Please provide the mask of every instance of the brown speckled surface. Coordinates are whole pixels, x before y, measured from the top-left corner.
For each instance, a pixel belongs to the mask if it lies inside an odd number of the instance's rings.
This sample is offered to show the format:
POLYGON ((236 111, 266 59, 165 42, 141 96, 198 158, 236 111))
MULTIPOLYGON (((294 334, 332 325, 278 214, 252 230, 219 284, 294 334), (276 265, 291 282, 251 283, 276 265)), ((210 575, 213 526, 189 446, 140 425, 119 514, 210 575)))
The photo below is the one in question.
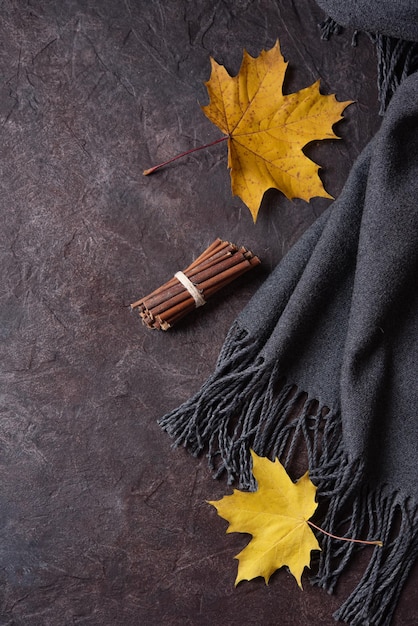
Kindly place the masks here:
MULTIPOLYGON (((0 230, 1 278, 0 319, 0 622, 1 626, 237 625, 327 626, 334 623, 332 613, 351 590, 367 560, 365 552, 332 598, 305 580, 303 593, 284 569, 274 575, 268 588, 261 579, 234 587, 236 563, 232 558, 247 541, 244 536, 224 534, 226 525, 205 501, 221 497, 227 489, 225 483, 212 481, 204 459, 192 459, 182 450, 171 450, 169 438, 156 425, 157 418, 195 392, 212 369, 227 329, 265 276, 330 201, 289 202, 278 192, 267 193, 256 225, 240 200, 231 196, 224 143, 198 153, 145 179, 143 169, 182 151, 217 138, 220 132, 205 118, 198 105, 207 103, 204 81, 209 78, 210 56, 237 73, 244 47, 254 56, 280 38, 282 50, 290 63, 285 90, 296 90, 321 77, 322 91, 355 101, 337 128, 343 140, 308 146, 307 150, 324 168, 323 179, 329 192, 337 196, 357 155, 378 127, 374 52, 367 36, 360 35, 358 48, 351 47, 351 32, 326 43, 320 40, 317 24, 323 16, 312 0, 155 0, 4 0, 0 6, 0 194, 2 225, 0 230), (183 268, 217 236, 248 246, 263 259, 263 269, 241 281, 168 333, 148 331, 129 310, 128 304, 163 283, 175 271, 183 268)), ((395 621, 398 626, 418 624, 415 570, 406 588, 395 621)))

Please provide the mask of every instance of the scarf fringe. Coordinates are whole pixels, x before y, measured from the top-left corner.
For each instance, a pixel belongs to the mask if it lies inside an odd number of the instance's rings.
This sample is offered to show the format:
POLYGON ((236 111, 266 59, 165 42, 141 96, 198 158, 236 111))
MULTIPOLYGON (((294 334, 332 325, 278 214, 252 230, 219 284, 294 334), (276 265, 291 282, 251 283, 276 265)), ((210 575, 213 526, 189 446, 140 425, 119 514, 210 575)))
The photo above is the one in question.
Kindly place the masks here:
MULTIPOLYGON (((418 68, 418 43, 404 40, 377 33, 369 33, 369 36, 375 46, 377 58, 377 72, 378 100, 380 105, 379 114, 384 115, 389 102, 403 80, 418 68)), ((328 16, 319 25, 322 40, 327 41, 334 35, 339 35, 343 29, 334 19, 328 16)), ((355 30, 352 37, 352 47, 357 46, 359 30, 355 30)))
POLYGON ((226 472, 228 484, 238 481, 239 489, 254 490, 256 486, 252 473, 250 447, 259 455, 284 459, 285 464, 289 465, 302 441, 306 444, 309 465, 312 469, 312 477, 319 486, 339 465, 339 430, 334 414, 299 389, 296 385, 286 382, 277 366, 272 369, 265 366, 263 359, 258 356, 261 348, 260 343, 249 342, 246 332, 235 326, 230 331, 220 355, 214 372, 198 392, 185 403, 159 420, 159 424, 173 439, 173 447, 184 445, 196 457, 206 448, 209 466, 216 479, 226 472), (323 477, 319 468, 323 468, 323 477))
POLYGON ((378 79, 378 95, 380 106, 380 115, 383 115, 393 95, 404 79, 417 69, 418 65, 418 44, 415 42, 406 41, 379 34, 370 35, 375 45, 377 57, 378 79))
MULTIPOLYGON (((195 457, 206 449, 209 466, 216 478, 225 472, 229 484, 237 480, 241 489, 254 490, 256 486, 251 469, 250 447, 258 454, 273 459, 278 457, 288 470, 302 451, 306 455, 311 480, 317 487, 321 503, 320 510, 326 510, 325 518, 319 522, 324 530, 341 536, 384 541, 384 547, 375 547, 369 564, 359 584, 333 617, 355 626, 376 625, 385 626, 389 624, 403 585, 418 554, 418 512, 415 504, 386 488, 373 492, 363 486, 364 468, 361 463, 349 461, 344 450, 340 413, 321 405, 284 379, 277 366, 269 369, 259 356, 263 341, 252 342, 236 323, 228 334, 213 374, 196 394, 181 406, 160 419, 159 424, 174 439, 173 446, 185 445, 195 457)), ((360 548, 359 544, 335 540, 321 534, 320 541, 322 546, 317 573, 310 582, 332 593, 341 575, 360 548)))
MULTIPOLYGON (((383 548, 375 547, 368 565, 360 581, 349 597, 334 615, 335 620, 348 623, 352 626, 389 626, 404 584, 418 555, 418 508, 410 498, 404 498, 398 493, 391 492, 387 486, 377 490, 372 490, 365 487, 360 482, 363 471, 362 464, 347 463, 345 469, 340 470, 342 477, 327 503, 328 509, 322 527, 329 532, 342 536, 372 540, 380 539, 383 543, 383 548)), ((320 537, 322 549, 318 572, 311 580, 312 584, 320 586, 332 594, 341 575, 349 565, 354 554, 364 547, 354 543, 343 542, 324 536, 320 537)))
POLYGON ((321 40, 328 41, 332 35, 339 35, 342 31, 342 27, 332 18, 328 16, 319 24, 321 35, 321 40))

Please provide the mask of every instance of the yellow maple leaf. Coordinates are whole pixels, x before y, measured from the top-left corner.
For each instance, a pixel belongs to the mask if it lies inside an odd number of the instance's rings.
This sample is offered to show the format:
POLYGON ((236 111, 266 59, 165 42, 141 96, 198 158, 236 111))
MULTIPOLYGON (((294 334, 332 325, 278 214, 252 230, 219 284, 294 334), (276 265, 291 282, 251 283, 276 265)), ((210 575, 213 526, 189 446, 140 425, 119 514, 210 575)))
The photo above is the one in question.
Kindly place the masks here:
POLYGON ((296 197, 309 201, 314 196, 332 197, 326 192, 318 175, 319 166, 303 154, 302 150, 310 141, 338 138, 331 127, 342 118, 342 112, 352 101, 338 102, 334 95, 321 95, 319 89, 319 81, 296 93, 283 96, 282 87, 287 64, 282 56, 278 41, 270 51, 262 51, 258 58, 252 58, 245 50, 241 67, 237 76, 231 77, 225 68, 211 59, 212 72, 209 81, 205 83, 211 102, 202 108, 205 114, 228 138, 228 166, 231 171, 232 192, 244 201, 256 221, 263 194, 269 188, 280 189, 289 200, 296 197))
POLYGON ((259 488, 254 492, 244 492, 237 490, 218 501, 210 501, 220 516, 229 522, 227 533, 236 532, 252 534, 251 542, 235 557, 239 562, 236 584, 242 580, 249 580, 258 576, 263 576, 267 584, 271 575, 282 566, 287 566, 302 589, 301 578, 304 568, 310 564, 310 554, 312 550, 321 550, 318 542, 307 522, 318 506, 315 500, 316 490, 307 473, 294 484, 278 459, 273 462, 252 452, 253 472, 259 488))

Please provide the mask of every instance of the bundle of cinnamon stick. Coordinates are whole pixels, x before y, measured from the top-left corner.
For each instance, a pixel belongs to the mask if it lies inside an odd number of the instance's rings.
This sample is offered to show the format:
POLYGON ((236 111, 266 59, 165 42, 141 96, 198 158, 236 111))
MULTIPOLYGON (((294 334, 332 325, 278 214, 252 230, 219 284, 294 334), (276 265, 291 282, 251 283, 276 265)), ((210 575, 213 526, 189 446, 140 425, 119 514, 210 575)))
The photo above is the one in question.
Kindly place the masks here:
POLYGON ((183 272, 178 272, 166 283, 147 296, 131 304, 131 309, 138 311, 145 325, 150 328, 155 329, 167 330, 187 314, 205 303, 207 299, 231 282, 260 263, 260 259, 247 249, 222 240, 218 238, 194 261, 183 272))

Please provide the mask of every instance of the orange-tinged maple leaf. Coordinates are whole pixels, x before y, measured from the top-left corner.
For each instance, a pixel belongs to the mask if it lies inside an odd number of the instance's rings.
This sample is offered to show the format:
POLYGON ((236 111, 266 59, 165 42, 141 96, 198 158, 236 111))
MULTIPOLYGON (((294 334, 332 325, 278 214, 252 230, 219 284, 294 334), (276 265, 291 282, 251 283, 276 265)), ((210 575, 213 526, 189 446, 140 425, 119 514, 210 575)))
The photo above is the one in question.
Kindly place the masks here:
POLYGON ((258 58, 252 58, 245 50, 241 67, 237 76, 230 76, 225 68, 211 59, 212 73, 206 85, 211 102, 202 108, 205 114, 228 138, 228 165, 231 171, 232 192, 244 201, 256 221, 263 194, 269 188, 280 189, 289 200, 296 197, 309 201, 314 196, 332 197, 326 192, 318 175, 319 166, 303 154, 302 150, 310 141, 337 138, 332 126, 342 118, 342 112, 352 101, 338 102, 334 95, 321 95, 318 81, 296 93, 283 96, 282 87, 287 64, 284 60, 278 42, 270 51, 262 51, 258 58))
POLYGON ((239 562, 236 584, 242 580, 249 580, 258 576, 263 576, 267 584, 273 572, 283 566, 287 566, 301 588, 301 578, 304 568, 310 564, 310 554, 312 550, 321 550, 318 542, 307 522, 318 506, 315 500, 316 490, 307 473, 294 484, 277 458, 274 462, 252 453, 253 473, 259 488, 254 492, 244 492, 237 490, 218 501, 209 501, 217 510, 218 514, 229 522, 228 533, 235 532, 252 534, 251 542, 235 557, 239 562))

